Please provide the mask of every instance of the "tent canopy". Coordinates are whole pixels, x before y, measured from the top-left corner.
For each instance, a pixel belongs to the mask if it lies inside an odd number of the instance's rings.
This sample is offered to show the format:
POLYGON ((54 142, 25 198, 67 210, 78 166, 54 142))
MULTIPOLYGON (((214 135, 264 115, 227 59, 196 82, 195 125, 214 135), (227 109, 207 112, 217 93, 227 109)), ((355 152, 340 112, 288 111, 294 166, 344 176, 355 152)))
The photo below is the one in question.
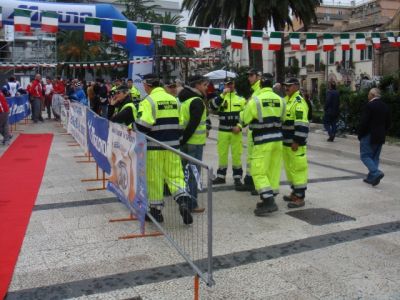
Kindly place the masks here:
POLYGON ((206 77, 211 80, 219 80, 227 78, 225 77, 230 77, 234 78, 237 76, 236 73, 231 72, 224 70, 217 70, 210 72, 204 75, 206 77))

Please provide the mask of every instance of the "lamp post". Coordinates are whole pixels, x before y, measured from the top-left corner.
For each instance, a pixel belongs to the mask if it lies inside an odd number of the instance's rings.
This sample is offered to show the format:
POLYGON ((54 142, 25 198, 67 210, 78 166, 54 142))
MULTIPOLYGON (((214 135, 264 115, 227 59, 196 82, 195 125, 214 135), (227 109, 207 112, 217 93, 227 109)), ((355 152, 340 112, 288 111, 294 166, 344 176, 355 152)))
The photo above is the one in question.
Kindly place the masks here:
POLYGON ((161 39, 160 41, 161 35, 161 29, 159 25, 155 25, 153 30, 154 36, 154 64, 153 62, 154 69, 154 73, 158 76, 156 77, 160 77, 160 45, 161 39))

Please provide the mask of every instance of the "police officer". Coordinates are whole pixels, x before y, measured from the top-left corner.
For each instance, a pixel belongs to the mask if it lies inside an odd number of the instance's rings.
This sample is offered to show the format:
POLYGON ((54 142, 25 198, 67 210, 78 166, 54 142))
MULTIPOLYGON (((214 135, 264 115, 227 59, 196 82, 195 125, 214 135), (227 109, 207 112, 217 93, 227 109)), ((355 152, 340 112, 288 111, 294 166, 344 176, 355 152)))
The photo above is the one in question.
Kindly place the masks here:
MULTIPOLYGON (((206 96, 208 84, 208 79, 200 75, 196 75, 188 78, 189 86, 185 86, 178 96, 181 103, 181 122, 183 126, 183 133, 181 141, 181 151, 199 160, 202 160, 203 154, 203 149, 206 141, 207 131, 207 111, 204 99, 206 96)), ((188 173, 188 179, 189 191, 191 198, 191 208, 193 212, 200 212, 204 211, 204 208, 199 208, 197 200, 197 178, 195 171, 199 176, 201 169, 197 165, 195 170, 190 166, 190 162, 184 161, 184 166, 188 173)))
MULTIPOLYGON (((250 161, 251 173, 254 181, 255 187, 261 199, 254 212, 256 216, 264 216, 274 211, 278 210, 274 197, 274 186, 277 180, 279 182, 281 162, 282 144, 282 119, 284 115, 285 107, 283 99, 272 91, 273 82, 272 75, 267 73, 262 75, 261 82, 261 88, 256 96, 252 96, 244 110, 240 115, 241 125, 248 125, 252 132, 252 137, 254 145, 250 161)), ((237 126, 234 130, 240 130, 237 126)))
MULTIPOLYGON (((247 136, 247 156, 246 171, 246 175, 244 179, 244 184, 241 186, 237 186, 234 188, 238 191, 250 191, 254 194, 256 194, 254 183, 252 177, 250 168, 250 164, 253 146, 252 132, 248 129, 247 136)), ((262 73, 255 69, 250 69, 247 73, 249 82, 251 86, 252 93, 252 97, 258 95, 261 89, 260 82, 261 77, 262 73)))
POLYGON ((116 88, 115 92, 110 101, 110 106, 109 104, 108 112, 109 120, 116 123, 124 124, 130 128, 132 128, 132 124, 135 120, 137 115, 137 110, 131 98, 129 87, 125 85, 121 85, 116 88))
POLYGON ((141 98, 141 94, 139 90, 134 86, 132 78, 127 80, 127 85, 130 91, 131 99, 132 99, 134 103, 139 103, 139 102, 141 98))
POLYGON ((304 206, 305 191, 307 188, 308 170, 306 141, 308 136, 309 128, 308 113, 309 109, 308 105, 300 94, 299 88, 300 84, 297 78, 290 78, 284 83, 286 95, 285 99, 286 103, 286 113, 283 125, 283 160, 287 178, 291 185, 292 191, 290 196, 284 196, 284 200, 288 202, 288 208, 296 208, 304 206))
POLYGON ((175 97, 179 96, 178 95, 177 85, 175 81, 171 79, 170 79, 166 81, 164 85, 164 90, 165 88, 166 92, 175 97))
MULTIPOLYGON (((150 214, 159 222, 163 222, 163 218, 161 210, 163 206, 164 181, 168 186, 169 190, 179 206, 179 210, 185 224, 191 224, 193 220, 189 207, 190 202, 190 198, 185 191, 186 190, 181 161, 178 155, 159 146, 159 145, 149 141, 147 145, 146 170, 148 194, 148 198, 150 206, 150 214)), ((179 141, 181 134, 181 127, 179 123, 179 103, 174 97, 165 92, 161 85, 159 78, 155 75, 150 74, 143 76, 143 82, 144 88, 148 96, 140 102, 136 124, 138 130, 157 140, 174 148, 179 148, 179 141)))
POLYGON ((246 103, 245 99, 237 95, 233 78, 227 77, 224 82, 225 86, 222 94, 212 99, 209 106, 214 110, 218 112, 219 117, 218 138, 217 147, 219 160, 219 164, 217 172, 217 178, 213 179, 213 184, 222 184, 226 183, 226 178, 225 180, 228 164, 229 147, 231 150, 233 175, 235 186, 239 186, 242 185, 241 180, 243 174, 241 157, 242 153, 242 131, 235 133, 231 130, 236 126, 239 121, 239 114, 243 110, 246 103))

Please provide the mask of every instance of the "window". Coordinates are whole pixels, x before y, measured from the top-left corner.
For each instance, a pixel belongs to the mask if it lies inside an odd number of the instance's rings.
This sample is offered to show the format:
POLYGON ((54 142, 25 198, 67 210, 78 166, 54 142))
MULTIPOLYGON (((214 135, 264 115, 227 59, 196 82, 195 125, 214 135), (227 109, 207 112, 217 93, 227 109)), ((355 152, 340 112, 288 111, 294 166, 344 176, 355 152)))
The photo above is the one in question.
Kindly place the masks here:
POLYGON ((342 60, 345 64, 345 67, 348 68, 353 65, 353 50, 351 47, 350 50, 342 50, 342 60))
POLYGON ((366 50, 362 49, 361 51, 360 49, 360 61, 362 61, 366 59, 366 55, 364 54, 366 54, 366 50))
POLYGON ((320 71, 320 53, 315 53, 315 70, 316 72, 320 71))
POLYGON ((367 49, 368 50, 367 57, 368 60, 372 60, 373 53, 373 49, 372 45, 369 45, 367 49))
POLYGON ((306 55, 302 55, 301 60, 301 67, 305 67, 306 65, 306 55))
POLYGON ((335 62, 335 50, 331 51, 330 51, 328 55, 329 57, 329 64, 334 64, 335 62))

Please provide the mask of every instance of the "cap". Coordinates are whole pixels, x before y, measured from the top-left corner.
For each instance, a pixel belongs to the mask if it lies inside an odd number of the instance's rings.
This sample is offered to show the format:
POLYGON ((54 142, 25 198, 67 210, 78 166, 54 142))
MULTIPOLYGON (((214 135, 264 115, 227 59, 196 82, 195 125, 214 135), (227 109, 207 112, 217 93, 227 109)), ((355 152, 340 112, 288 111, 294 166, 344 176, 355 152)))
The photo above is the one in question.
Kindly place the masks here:
POLYGON ((122 84, 116 88, 116 91, 129 91, 129 89, 127 85, 123 84, 122 84))
POLYGON ((261 77, 264 79, 272 79, 275 77, 270 73, 263 73, 261 77))
POLYGON ((150 73, 143 76, 143 83, 149 86, 159 86, 160 80, 158 76, 154 74, 150 73))
POLYGON ((233 83, 234 82, 234 78, 230 77, 226 77, 224 81, 225 84, 233 83))
POLYGON ((202 82, 209 81, 208 78, 201 75, 193 75, 195 76, 190 76, 188 79, 188 81, 189 85, 190 85, 202 82))
POLYGON ((252 68, 247 71, 247 75, 254 75, 254 74, 258 76, 261 76, 262 74, 262 72, 253 68, 252 68))
POLYGON ((296 78, 290 78, 286 80, 283 84, 284 85, 298 85, 300 84, 298 79, 296 78))

